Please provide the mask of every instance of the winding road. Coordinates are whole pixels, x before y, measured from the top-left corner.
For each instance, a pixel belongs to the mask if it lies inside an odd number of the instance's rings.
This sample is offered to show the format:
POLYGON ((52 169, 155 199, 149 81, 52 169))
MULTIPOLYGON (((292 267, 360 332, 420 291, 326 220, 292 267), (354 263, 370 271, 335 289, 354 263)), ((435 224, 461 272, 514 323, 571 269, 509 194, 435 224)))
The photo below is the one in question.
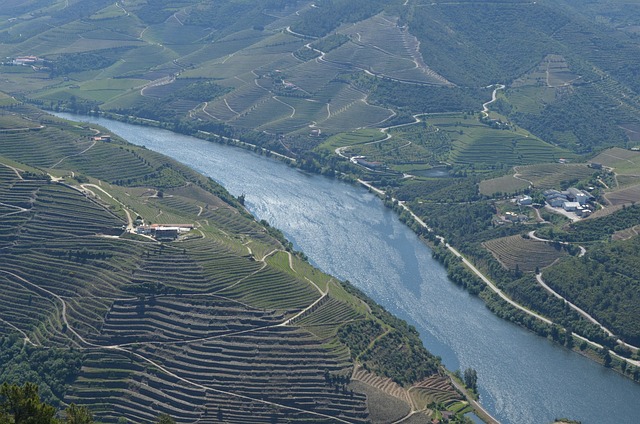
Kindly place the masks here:
MULTIPOLYGON (((513 307, 549 325, 557 324, 551 320, 539 314, 524 307, 511 299, 491 281, 468 260, 456 249, 448 243, 447 243, 443 236, 435 235, 444 246, 464 263, 466 267, 470 270, 486 284, 488 288, 513 307)), ((417 223, 428 231, 433 233, 433 230, 408 207, 402 201, 398 201, 398 205, 408 212, 417 223)), ((372 191, 384 197, 387 194, 382 190, 363 180, 358 180, 358 182, 372 191)), ((610 350, 611 355, 616 356, 617 358, 635 366, 640 366, 640 361, 638 361, 623 357, 610 350)), ((603 346, 576 333, 572 333, 575 337, 588 343, 597 348, 602 349, 603 346)), ((628 344, 620 340, 620 343, 632 349, 639 349, 636 347, 628 344)), ((398 200, 392 197, 393 202, 398 200)))

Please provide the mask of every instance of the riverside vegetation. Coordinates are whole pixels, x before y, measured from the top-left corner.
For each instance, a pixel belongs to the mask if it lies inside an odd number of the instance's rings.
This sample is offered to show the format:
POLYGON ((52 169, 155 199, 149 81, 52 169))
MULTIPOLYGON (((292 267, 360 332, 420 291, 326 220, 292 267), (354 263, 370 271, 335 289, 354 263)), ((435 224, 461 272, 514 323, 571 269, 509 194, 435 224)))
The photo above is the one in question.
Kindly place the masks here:
MULTIPOLYGON (((197 1, 119 2, 92 0, 79 5, 13 5, 2 10, 7 19, 0 25, 1 57, 39 56, 33 66, 4 65, 0 88, 10 94, 0 99, 8 108, 17 99, 57 110, 93 113, 150 125, 155 125, 217 141, 244 143, 292 158, 297 166, 313 172, 366 181, 384 192, 386 203, 435 246, 434 254, 448 266, 452 279, 483 297, 495 312, 638 380, 638 303, 633 300, 640 282, 628 265, 638 258, 634 243, 638 226, 635 203, 640 199, 640 153, 632 150, 640 144, 637 26, 640 6, 609 0, 592 1, 587 7, 580 1, 424 2, 420 0, 381 2, 264 0, 250 4, 231 0, 211 4, 197 1), (575 224, 547 210, 519 207, 508 201, 517 194, 528 193, 541 205, 543 189, 565 189, 571 186, 592 190, 598 212, 575 224), (438 234, 468 258, 510 298, 552 321, 552 326, 504 302, 434 236, 438 234), (527 221, 512 223, 501 219, 508 211, 527 216, 527 221), (435 231, 430 233, 409 214, 407 207, 435 231), (561 298, 541 286, 539 278, 561 298), (571 304, 594 318, 589 320, 571 304)), ((98 177, 124 185, 166 185, 176 178, 174 168, 159 168, 146 158, 142 165, 134 161, 116 177, 103 166, 98 177)), ((37 166, 55 164, 44 154, 37 166)), ((22 118, 20 128, 32 128, 33 122, 22 118)), ((66 161, 89 167, 74 156, 66 161)), ((90 166, 106 163, 100 158, 90 166)))

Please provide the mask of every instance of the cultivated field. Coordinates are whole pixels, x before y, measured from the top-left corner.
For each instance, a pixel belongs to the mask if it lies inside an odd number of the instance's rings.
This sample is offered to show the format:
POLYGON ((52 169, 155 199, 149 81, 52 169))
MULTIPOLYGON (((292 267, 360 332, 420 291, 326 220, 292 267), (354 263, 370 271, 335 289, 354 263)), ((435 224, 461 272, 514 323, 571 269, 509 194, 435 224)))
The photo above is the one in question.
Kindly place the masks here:
POLYGON ((609 192, 605 194, 606 199, 614 206, 618 205, 629 204, 634 203, 640 201, 640 184, 636 184, 628 187, 609 192))
POLYGON ((533 272, 537 268, 541 269, 552 264, 558 259, 567 255, 566 251, 556 247, 546 242, 523 238, 521 235, 515 235, 488 241, 483 244, 506 269, 515 270, 517 266, 520 271, 525 272, 533 272))
POLYGON ((577 181, 590 177, 595 171, 584 164, 571 164, 549 163, 547 164, 540 164, 525 166, 518 166, 513 169, 519 177, 532 183, 533 187, 540 189, 554 188, 558 189, 570 182, 577 181))
POLYGON ((504 193, 502 194, 513 193, 528 188, 531 184, 523 179, 517 178, 512 175, 506 175, 504 176, 481 181, 479 185, 479 190, 481 194, 491 196, 497 193, 504 193))
POLYGON ((448 159, 455 164, 470 165, 486 168, 501 167, 505 165, 510 166, 521 164, 541 162, 555 162, 562 157, 572 156, 569 152, 546 143, 524 132, 499 129, 494 129, 473 119, 466 119, 464 114, 443 114, 441 115, 431 115, 426 118, 427 123, 445 132, 452 141, 452 148, 448 159))

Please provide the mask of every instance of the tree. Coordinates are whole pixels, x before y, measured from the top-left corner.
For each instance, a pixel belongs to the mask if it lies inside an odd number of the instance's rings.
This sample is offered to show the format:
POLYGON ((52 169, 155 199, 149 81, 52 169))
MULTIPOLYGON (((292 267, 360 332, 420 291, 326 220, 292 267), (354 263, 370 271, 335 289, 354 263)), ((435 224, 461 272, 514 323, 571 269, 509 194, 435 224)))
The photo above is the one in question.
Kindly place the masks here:
POLYGON ((477 391, 477 373, 475 369, 471 368, 467 368, 464 372, 463 377, 464 375, 464 382, 467 388, 468 388, 473 391, 477 391))
POLYGON ((89 410, 84 406, 79 406, 72 402, 65 411, 66 415, 65 423, 70 424, 93 424, 93 416, 89 410))
POLYGON ((170 416, 167 414, 163 414, 165 413, 161 414, 160 414, 157 419, 156 424, 176 424, 175 420, 170 416))
POLYGON ((38 386, 32 383, 27 382, 22 387, 5 383, 0 388, 0 423, 29 424, 56 424, 59 422, 54 417, 56 413, 56 409, 52 406, 44 403, 40 400, 38 386))

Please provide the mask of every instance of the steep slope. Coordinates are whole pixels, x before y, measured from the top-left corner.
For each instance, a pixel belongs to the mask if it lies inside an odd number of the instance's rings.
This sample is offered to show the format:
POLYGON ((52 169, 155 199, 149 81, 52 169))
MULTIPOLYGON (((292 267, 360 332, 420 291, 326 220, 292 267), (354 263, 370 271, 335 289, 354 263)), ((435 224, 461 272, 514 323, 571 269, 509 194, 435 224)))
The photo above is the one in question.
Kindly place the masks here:
MULTIPOLYGON (((52 348, 80 353, 81 366, 68 374, 66 390, 55 392, 65 401, 88 405, 103 422, 116 422, 121 416, 135 422, 150 422, 160 413, 168 413, 181 422, 270 422, 283 419, 295 422, 366 422, 377 419, 365 393, 369 383, 348 386, 356 364, 392 378, 396 386, 407 388, 443 373, 438 361, 424 349, 415 331, 393 317, 356 290, 316 270, 298 256, 277 230, 257 224, 224 189, 185 167, 148 150, 132 146, 98 128, 79 127, 24 106, 0 111, 4 124, 0 149, 0 280, 0 335, 31 354, 52 348), (167 226, 183 225, 186 229, 163 240, 158 228, 155 237, 145 234, 141 220, 167 226), (352 336, 367 327, 375 328, 366 342, 352 336), (41 124, 30 128, 20 128, 24 120, 41 124), (50 132, 59 136, 42 140, 50 132)), ((422 409, 406 397, 390 403, 398 407, 385 413, 397 416, 422 409)), ((449 399, 461 399, 450 383, 447 387, 449 399)))

